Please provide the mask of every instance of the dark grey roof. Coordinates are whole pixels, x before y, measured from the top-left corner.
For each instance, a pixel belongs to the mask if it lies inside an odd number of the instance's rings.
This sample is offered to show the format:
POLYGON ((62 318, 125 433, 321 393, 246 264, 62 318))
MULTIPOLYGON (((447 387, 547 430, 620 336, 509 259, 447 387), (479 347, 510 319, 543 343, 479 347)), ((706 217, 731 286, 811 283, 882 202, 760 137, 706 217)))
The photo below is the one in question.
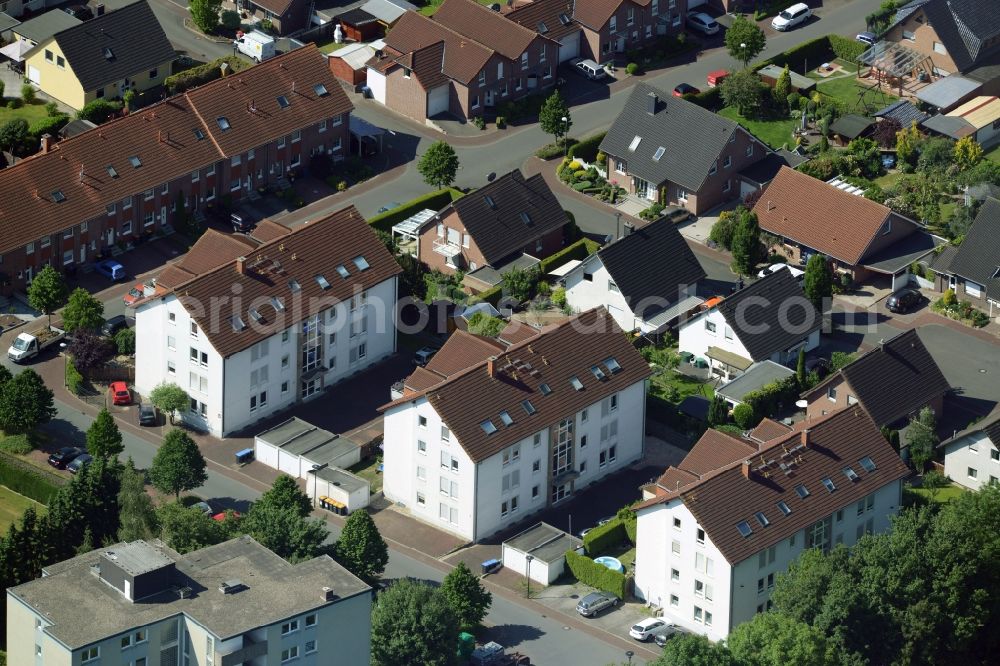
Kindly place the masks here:
POLYGON ((940 114, 927 119, 923 124, 924 129, 925 128, 952 138, 958 139, 975 133, 976 128, 970 123, 962 117, 940 114))
POLYGON ((931 263, 931 268, 935 271, 939 273, 947 274, 951 272, 951 264, 958 251, 958 247, 952 245, 948 245, 935 257, 931 263))
POLYGON ((916 230, 903 238, 891 244, 883 250, 863 259, 863 265, 868 268, 883 273, 894 274, 909 265, 933 252, 936 247, 945 241, 922 230, 916 230))
POLYGON ((358 6, 339 15, 337 19, 342 22, 349 25, 363 25, 377 22, 378 18, 358 6))
POLYGON ((681 289, 694 284, 706 277, 706 273, 685 240, 671 220, 664 218, 633 232, 599 251, 598 256, 636 316, 643 318, 647 312, 661 309, 678 300, 681 295, 681 289))
POLYGON ((466 273, 465 277, 471 280, 475 280, 484 285, 491 287, 495 286, 501 283, 503 274, 515 269, 522 270, 533 268, 540 263, 540 259, 526 253, 522 253, 518 255, 509 255, 510 259, 504 263, 498 266, 493 266, 487 265, 478 268, 474 271, 466 273))
POLYGON ((90 130, 97 126, 93 123, 85 119, 74 119, 66 124, 63 128, 59 130, 59 136, 62 138, 69 138, 90 130))
POLYGON ((875 118, 879 118, 892 119, 897 121, 905 128, 909 128, 914 121, 919 125, 930 116, 917 109, 909 100, 900 100, 873 114, 875 118))
POLYGON ((874 122, 869 118, 855 114, 847 114, 839 118, 830 125, 829 130, 833 133, 844 137, 848 139, 853 139, 861 136, 873 126, 874 122))
MULTIPOLYGON (((541 174, 536 174, 526 180, 519 170, 514 170, 491 183, 453 202, 449 207, 456 211, 467 231, 472 237, 486 261, 495 267, 498 262, 523 249, 535 240, 567 224, 567 216, 541 174)), ((448 212, 447 207, 441 214, 443 218, 448 212)))
POLYGON ((766 154, 764 158, 742 170, 739 174, 746 180, 762 186, 772 181, 783 166, 794 168, 806 161, 807 158, 795 152, 786 150, 780 150, 766 154))
POLYGON ((956 433, 951 437, 941 442, 937 448, 941 448, 961 439, 970 434, 977 433, 985 433, 994 445, 1000 449, 1000 403, 991 412, 978 421, 963 430, 956 433))
POLYGON ((601 142, 600 150, 606 154, 625 159, 628 173, 657 185, 667 180, 694 191, 699 189, 724 148, 739 127, 736 123, 694 104, 646 84, 641 83, 635 86, 624 107, 601 142), (648 113, 652 97, 655 96, 655 114, 648 113), (661 147, 665 149, 658 161, 653 158, 661 147), (641 138, 633 150, 629 149, 637 137, 641 138))
POLYGON ((779 270, 746 286, 721 302, 717 307, 755 362, 770 358, 774 353, 784 351, 792 347, 820 328, 822 321, 820 314, 806 297, 797 279, 788 270, 779 270))
POLYGON ((1000 198, 1000 186, 987 182, 977 184, 968 186, 964 194, 970 199, 982 201, 990 197, 995 198, 1000 198))
POLYGON ((0 12, 0 33, 10 30, 20 24, 19 20, 3 12, 0 12))
POLYGON ((915 97, 920 101, 939 109, 948 110, 970 97, 982 87, 982 82, 957 75, 942 77, 918 91, 915 97))
POLYGON ((13 32, 37 44, 42 42, 57 33, 72 27, 80 25, 83 21, 59 9, 55 9, 23 22, 14 28, 13 32))
POLYGON ((784 366, 769 360, 754 364, 754 365, 735 379, 716 389, 716 394, 740 403, 746 395, 776 381, 783 380, 796 374, 794 371, 784 366))
POLYGON ((952 273, 985 286, 987 294, 991 299, 1000 300, 1000 200, 989 198, 982 205, 973 223, 950 263, 950 269, 952 273))
POLYGON ((531 527, 503 542, 504 546, 512 548, 525 554, 531 554, 534 559, 548 564, 561 561, 568 550, 575 550, 582 545, 582 541, 572 535, 545 523, 541 522, 531 527))
POLYGON ((958 68, 962 73, 1000 51, 1000 43, 990 41, 1000 35, 1000 17, 995 0, 913 0, 898 11, 894 23, 898 24, 917 9, 922 8, 939 39, 958 68))
POLYGON ((825 390, 825 386, 840 374, 846 380, 856 398, 879 426, 890 425, 910 415, 949 390, 950 386, 924 345, 915 329, 910 329, 881 344, 846 366, 812 390, 812 395, 825 390))
POLYGON ((55 39, 84 91, 91 91, 157 67, 175 58, 176 53, 159 22, 146 0, 139 1, 56 34, 55 39))

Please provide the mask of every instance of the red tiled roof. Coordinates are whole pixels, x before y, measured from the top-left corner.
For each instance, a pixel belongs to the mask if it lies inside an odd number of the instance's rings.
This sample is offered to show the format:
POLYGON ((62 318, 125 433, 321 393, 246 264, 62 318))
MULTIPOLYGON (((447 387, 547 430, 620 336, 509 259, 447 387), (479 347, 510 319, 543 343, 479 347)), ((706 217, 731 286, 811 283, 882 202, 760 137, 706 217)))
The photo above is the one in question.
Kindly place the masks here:
POLYGON ((726 466, 736 460, 741 460, 758 452, 758 447, 750 441, 713 429, 708 429, 696 443, 685 457, 680 467, 686 471, 700 476, 709 472, 726 466))
POLYGON ((787 167, 782 167, 778 174, 764 190, 753 209, 757 215, 760 228, 766 232, 790 239, 843 262, 853 265, 859 264, 871 242, 881 230, 892 212, 889 208, 861 196, 848 193, 822 181, 787 167))
POLYGON ((208 229, 181 259, 176 266, 194 275, 207 272, 248 253, 258 246, 258 242, 246 236, 234 234, 226 234, 213 229, 208 229))
POLYGON ((105 207, 223 159, 261 145, 309 124, 350 111, 351 103, 316 48, 311 45, 277 57, 238 74, 217 80, 55 144, 46 154, 38 154, 0 172, 0 253, 7 252, 105 213, 105 207), (293 104, 280 113, 275 97, 287 94, 293 104), (221 115, 230 118, 232 129, 223 133, 215 119, 221 115), (312 85, 322 83, 330 94, 317 98, 312 85), (291 81, 298 81, 298 93, 290 96, 291 81), (252 99, 257 112, 246 110, 252 99), (206 138, 198 140, 194 130, 199 130, 206 138), (139 166, 132 166, 132 157, 137 158, 139 166))
POLYGON ((385 42, 388 47, 400 54, 409 54, 419 51, 439 42, 444 42, 443 74, 462 83, 468 83, 477 77, 479 73, 493 54, 493 50, 431 19, 412 11, 408 11, 402 15, 385 37, 385 42))
POLYGON ((423 392, 404 397, 381 407, 381 411, 404 404, 424 394, 474 463, 484 460, 506 447, 612 394, 644 380, 650 375, 649 367, 605 309, 601 307, 585 312, 562 323, 544 328, 539 335, 499 353, 495 361, 483 361, 423 392), (616 359, 621 369, 613 373, 605 367, 605 380, 598 380, 590 369, 610 358, 616 359), (480 425, 489 419, 497 430, 489 435, 480 425), (512 424, 505 427, 499 414, 505 411, 511 416, 512 424), (575 375, 584 388, 575 390, 569 381, 575 375), (546 396, 539 389, 540 384, 547 384, 552 391, 546 396), (530 415, 524 405, 526 399, 535 411, 530 415))
POLYGON ((253 230, 250 235, 255 239, 261 242, 268 242, 290 233, 290 229, 268 218, 266 218, 259 223, 253 230))
POLYGON ((763 443, 784 435, 791 431, 791 428, 783 424, 768 418, 764 418, 749 434, 750 439, 759 443, 763 443))
POLYGON ((505 344, 512 345, 531 339, 539 334, 539 330, 530 325, 518 320, 511 320, 496 338, 505 344))
POLYGON ((510 21, 475 0, 444 0, 432 17, 435 22, 445 26, 458 33, 464 35, 512 60, 519 60, 537 35, 535 31, 510 21))
MULTIPOLYGON (((586 26, 596 31, 601 29, 622 4, 625 0, 575 0, 575 9, 573 17, 586 26)), ((650 0, 631 0, 637 5, 644 7, 649 4, 650 0)))
POLYGON ((462 330, 456 330, 428 363, 425 369, 438 375, 442 379, 454 375, 504 351, 507 346, 488 338, 472 334, 462 330))
POLYGON ((572 33, 580 30, 580 25, 573 18, 573 0, 535 0, 519 6, 502 15, 507 19, 531 30, 540 32, 544 24, 545 30, 544 35, 550 39, 559 40, 572 33), (564 15, 570 20, 565 25, 559 17, 564 15))

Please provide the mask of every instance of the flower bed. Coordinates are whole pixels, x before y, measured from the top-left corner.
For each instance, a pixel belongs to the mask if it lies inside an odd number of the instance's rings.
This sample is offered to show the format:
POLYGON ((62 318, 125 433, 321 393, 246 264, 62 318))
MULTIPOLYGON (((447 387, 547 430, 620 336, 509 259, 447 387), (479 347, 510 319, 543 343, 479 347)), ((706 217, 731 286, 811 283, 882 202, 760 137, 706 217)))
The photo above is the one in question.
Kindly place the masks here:
MULTIPOLYGON (((626 194, 626 190, 618 186, 616 181, 608 181, 596 165, 586 166, 578 160, 573 160, 566 158, 557 168, 557 175, 562 182, 573 189, 595 197, 600 200, 614 204, 618 199, 626 194)), ((600 164, 603 155, 599 155, 596 163, 600 164)))
POLYGON ((958 301, 954 291, 949 289, 936 301, 931 306, 932 310, 947 317, 977 328, 981 328, 987 325, 990 321, 989 315, 973 306, 967 301, 958 301))

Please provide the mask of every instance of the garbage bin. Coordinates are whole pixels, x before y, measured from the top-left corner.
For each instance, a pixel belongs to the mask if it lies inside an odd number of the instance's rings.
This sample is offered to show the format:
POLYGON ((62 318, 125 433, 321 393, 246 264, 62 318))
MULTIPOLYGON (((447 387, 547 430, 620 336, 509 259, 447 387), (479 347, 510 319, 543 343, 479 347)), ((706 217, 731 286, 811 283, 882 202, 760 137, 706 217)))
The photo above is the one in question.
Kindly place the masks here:
POLYGON ((486 561, 482 562, 481 566, 483 574, 493 573, 501 568, 502 564, 501 560, 495 559, 491 559, 486 561))
POLYGON ((466 632, 459 633, 457 654, 460 660, 464 661, 469 659, 472 653, 475 649, 476 640, 474 636, 466 632))

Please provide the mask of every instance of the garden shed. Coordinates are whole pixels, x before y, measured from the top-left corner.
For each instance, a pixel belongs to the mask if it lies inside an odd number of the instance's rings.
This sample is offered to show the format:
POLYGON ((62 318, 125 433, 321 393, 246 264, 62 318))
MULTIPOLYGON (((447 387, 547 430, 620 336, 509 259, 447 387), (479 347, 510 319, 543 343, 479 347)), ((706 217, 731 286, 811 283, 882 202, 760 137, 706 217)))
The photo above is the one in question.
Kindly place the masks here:
POLYGON ((504 566, 541 584, 548 585, 555 581, 565 570, 565 553, 570 550, 582 552, 582 540, 564 531, 542 522, 538 523, 502 543, 502 561, 504 566))
POLYGON ((314 500, 314 504, 332 511, 341 515, 347 515, 358 509, 368 506, 370 494, 370 486, 369 482, 342 469, 330 466, 319 469, 315 471, 309 469, 305 492, 314 500))
POLYGON ((839 118, 832 123, 829 128, 830 132, 835 138, 838 144, 843 146, 848 144, 852 140, 857 138, 869 136, 873 131, 875 123, 872 119, 855 114, 848 114, 839 118))
MULTIPOLYGON (((796 92, 808 96, 815 90, 817 82, 810 78, 799 74, 790 70, 791 91, 796 92)), ((782 73, 784 68, 773 64, 761 68, 758 72, 762 81, 773 89, 782 73)))

